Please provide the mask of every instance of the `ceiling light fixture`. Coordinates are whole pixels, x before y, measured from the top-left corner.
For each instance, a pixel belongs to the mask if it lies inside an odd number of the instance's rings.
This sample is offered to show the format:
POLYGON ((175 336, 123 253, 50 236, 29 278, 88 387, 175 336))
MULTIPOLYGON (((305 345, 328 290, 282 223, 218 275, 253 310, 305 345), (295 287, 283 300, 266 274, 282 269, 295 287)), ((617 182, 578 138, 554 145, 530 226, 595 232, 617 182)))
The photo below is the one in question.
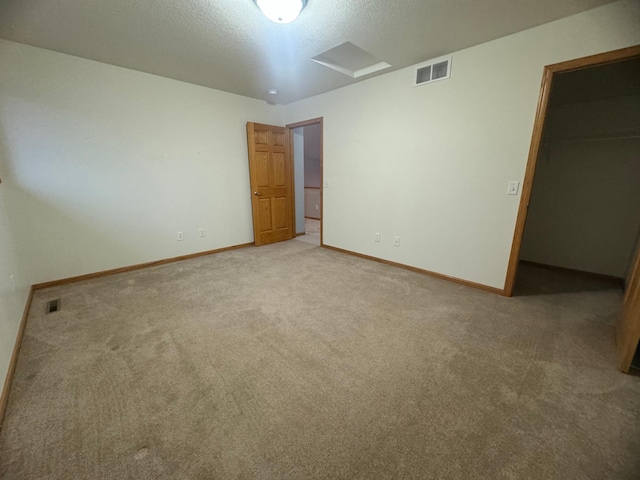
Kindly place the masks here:
POLYGON ((307 4, 307 0, 254 0, 254 1, 268 19, 276 23, 285 24, 294 21, 307 4))

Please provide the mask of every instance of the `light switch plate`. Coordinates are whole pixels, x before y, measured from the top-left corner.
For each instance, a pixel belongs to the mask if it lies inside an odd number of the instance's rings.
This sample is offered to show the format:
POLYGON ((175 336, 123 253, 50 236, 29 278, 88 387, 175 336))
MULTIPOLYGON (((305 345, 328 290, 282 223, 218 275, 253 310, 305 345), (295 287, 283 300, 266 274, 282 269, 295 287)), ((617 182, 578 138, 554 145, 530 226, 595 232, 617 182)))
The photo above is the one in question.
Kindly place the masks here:
POLYGON ((519 191, 519 182, 517 181, 511 181, 508 183, 508 187, 507 194, 510 195, 517 195, 519 191))

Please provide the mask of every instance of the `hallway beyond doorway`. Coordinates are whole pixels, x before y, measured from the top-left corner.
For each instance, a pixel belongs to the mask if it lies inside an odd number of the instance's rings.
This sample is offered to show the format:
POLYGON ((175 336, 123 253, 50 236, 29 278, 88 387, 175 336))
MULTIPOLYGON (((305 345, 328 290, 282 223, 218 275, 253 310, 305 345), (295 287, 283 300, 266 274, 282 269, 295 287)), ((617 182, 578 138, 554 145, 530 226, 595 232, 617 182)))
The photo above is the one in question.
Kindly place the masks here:
POLYGON ((305 218, 305 235, 297 236, 296 239, 310 244, 316 245, 320 246, 320 220, 315 219, 305 218))

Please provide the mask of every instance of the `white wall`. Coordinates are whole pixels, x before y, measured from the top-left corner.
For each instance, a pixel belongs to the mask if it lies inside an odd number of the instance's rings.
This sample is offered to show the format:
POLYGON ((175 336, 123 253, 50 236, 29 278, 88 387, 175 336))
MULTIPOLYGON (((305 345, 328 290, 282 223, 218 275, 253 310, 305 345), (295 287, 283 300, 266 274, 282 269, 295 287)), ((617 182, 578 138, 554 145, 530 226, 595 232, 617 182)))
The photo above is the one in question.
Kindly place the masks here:
POLYGON ((245 123, 251 121, 283 125, 282 107, 189 84, 0 40, 0 176, 4 182, 0 186, 0 380, 4 380, 30 284, 253 241, 245 123), (185 241, 176 242, 176 231, 184 231, 185 241), (206 238, 196 236, 199 227, 206 228, 206 238), (15 291, 9 276, 14 275, 15 291))
POLYGON ((321 204, 320 192, 319 188, 304 188, 305 201, 305 205, 304 216, 315 219, 320 219, 321 217, 320 202, 321 204))
POLYGON ((640 95, 630 95, 562 105, 550 107, 546 121, 543 148, 537 163, 535 178, 523 240, 520 258, 535 262, 625 278, 636 246, 640 224, 640 138, 624 138, 625 134, 640 136, 640 95))
POLYGON ((520 258, 545 264, 625 278, 631 261, 640 225, 640 139, 558 143, 554 146, 546 157, 539 159, 522 246, 520 258))
POLYGON ((5 180, 17 193, 7 207, 28 257, 24 259, 34 266, 32 280, 36 283, 253 241, 245 125, 247 121, 283 125, 283 109, 265 102, 15 43, 0 40, 0 171, 5 171, 5 180), (184 231, 185 241, 176 241, 176 231, 184 231), (206 237, 198 238, 199 227, 206 228, 206 237))
POLYGON ((321 187, 321 170, 320 159, 317 157, 305 156, 304 169, 304 181, 305 187, 317 188, 321 187))
POLYGON ((321 126, 318 122, 304 127, 305 144, 304 157, 304 183, 305 187, 321 187, 321 168, 320 161, 322 145, 321 134, 321 126))
MULTIPOLYGON (((6 200, 12 193, 6 183, 0 183, 0 390, 4 383, 11 356, 17 336, 19 325, 25 305, 31 280, 30 275, 24 263, 20 258, 18 247, 19 240, 15 238, 15 233, 6 209, 6 200)), ((0 170, 0 176, 4 172, 0 170)))
POLYGON ((453 53, 451 79, 419 87, 412 87, 413 67, 401 70, 286 106, 286 124, 320 116, 324 117, 324 177, 331 186, 324 189, 324 240, 326 244, 503 289, 520 196, 506 196, 508 180, 523 180, 543 69, 546 65, 640 43, 640 2, 622 1, 458 52, 453 53), (401 247, 391 246, 394 235, 401 236, 401 247), (382 232, 382 242, 373 242, 375 232, 382 232))
MULTIPOLYGON (((572 139, 584 139, 592 137, 614 136, 640 134, 640 95, 630 95, 618 96, 550 106, 545 121, 544 141, 548 141, 572 139)), ((555 98, 552 93, 551 102, 555 98)))
POLYGON ((305 223, 304 219, 305 213, 305 192, 304 188, 305 170, 305 160, 304 156, 305 142, 303 127, 293 129, 293 139, 294 177, 295 199, 295 216, 296 220, 295 233, 303 233, 305 230, 305 223))

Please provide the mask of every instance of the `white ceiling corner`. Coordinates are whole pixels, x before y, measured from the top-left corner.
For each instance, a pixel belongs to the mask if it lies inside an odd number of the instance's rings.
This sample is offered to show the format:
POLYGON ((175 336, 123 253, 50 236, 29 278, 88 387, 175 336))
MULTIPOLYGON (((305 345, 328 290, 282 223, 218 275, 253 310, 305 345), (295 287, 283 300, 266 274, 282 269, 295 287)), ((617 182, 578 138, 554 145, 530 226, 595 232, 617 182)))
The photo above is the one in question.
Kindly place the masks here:
POLYGON ((39 0, 1 0, 0 5, 0 38, 255 98, 286 104, 360 81, 367 75, 377 75, 415 64, 611 2, 607 0, 408 0, 392 2, 380 0, 311 0, 295 22, 285 25, 275 24, 266 19, 252 0, 39 0), (378 72, 349 68, 355 75, 348 76, 313 62, 311 58, 348 41, 392 66, 378 72), (274 100, 268 94, 270 88, 280 92, 274 100))

